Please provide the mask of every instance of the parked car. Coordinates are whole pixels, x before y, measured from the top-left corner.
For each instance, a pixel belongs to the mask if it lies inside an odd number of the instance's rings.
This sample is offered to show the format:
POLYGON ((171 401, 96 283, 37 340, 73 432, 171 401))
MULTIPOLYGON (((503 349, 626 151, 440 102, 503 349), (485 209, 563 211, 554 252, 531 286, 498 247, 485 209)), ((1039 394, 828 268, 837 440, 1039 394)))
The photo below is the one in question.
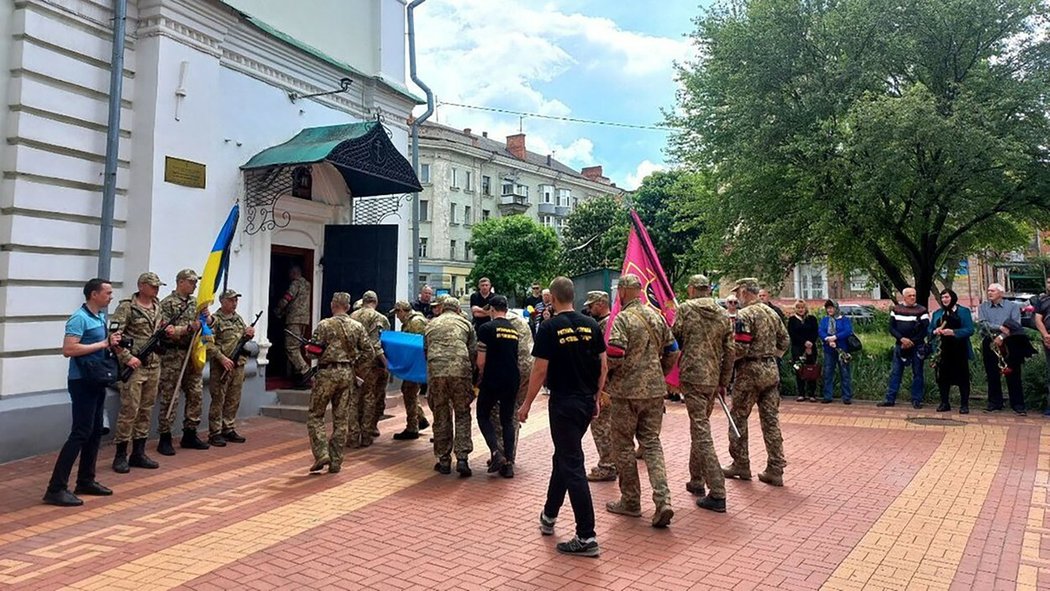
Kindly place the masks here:
POLYGON ((852 322, 862 324, 872 322, 875 317, 875 306, 854 304, 841 304, 839 309, 843 316, 850 318, 852 322))
POLYGON ((1015 302, 1021 307, 1021 322, 1023 327, 1030 329, 1036 330, 1034 316, 1034 306, 1038 296, 1033 294, 1025 293, 1017 293, 1013 294, 1005 294, 1003 299, 1015 302))

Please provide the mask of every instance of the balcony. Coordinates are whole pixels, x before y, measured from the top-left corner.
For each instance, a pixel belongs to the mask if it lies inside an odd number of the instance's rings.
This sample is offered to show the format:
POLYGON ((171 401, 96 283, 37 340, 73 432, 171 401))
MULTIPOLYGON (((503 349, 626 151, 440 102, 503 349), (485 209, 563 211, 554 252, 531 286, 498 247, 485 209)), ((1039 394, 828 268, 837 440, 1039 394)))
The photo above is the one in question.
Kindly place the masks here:
POLYGON ((542 202, 538 204, 538 213, 542 215, 555 215, 556 211, 556 206, 552 203, 542 203, 542 202))
POLYGON ((514 194, 505 194, 500 197, 499 206, 500 215, 509 215, 525 213, 531 205, 528 197, 514 194))
POLYGON ((565 217, 569 216, 572 212, 572 208, 568 206, 557 206, 555 210, 555 215, 561 217, 565 217))

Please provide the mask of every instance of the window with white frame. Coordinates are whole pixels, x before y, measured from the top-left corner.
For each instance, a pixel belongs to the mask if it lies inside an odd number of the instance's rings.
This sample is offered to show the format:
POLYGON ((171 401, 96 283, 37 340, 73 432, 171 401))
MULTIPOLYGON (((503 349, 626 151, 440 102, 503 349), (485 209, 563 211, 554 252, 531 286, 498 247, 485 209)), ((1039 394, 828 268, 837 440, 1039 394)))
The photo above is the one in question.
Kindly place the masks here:
POLYGON ((431 181, 431 165, 428 163, 420 163, 419 179, 422 184, 429 184, 431 181))
POLYGON ((514 189, 515 194, 522 197, 529 197, 529 188, 527 185, 517 184, 514 189))
POLYGON ((515 194, 515 183, 511 180, 505 180, 502 185, 502 195, 511 195, 515 194))
POLYGON ((420 221, 429 221, 429 200, 419 200, 419 217, 420 221))
POLYGON ((822 265, 810 264, 801 264, 796 269, 796 292, 802 299, 819 300, 827 299, 828 295, 826 277, 826 267, 822 265))
POLYGON ((460 185, 459 184, 459 170, 453 166, 451 169, 451 181, 450 188, 454 189, 458 189, 460 185))
POLYGON ((423 258, 427 257, 428 238, 421 236, 419 244, 419 257, 423 258))
POLYGON ((457 241, 455 240, 450 240, 450 253, 449 258, 454 260, 455 258, 456 260, 456 253, 457 241))
POLYGON ((482 193, 485 195, 491 195, 491 177, 487 176, 482 176, 482 193))
POLYGON ((554 203, 554 198, 555 190, 552 185, 540 185, 540 196, 543 204, 549 204, 554 203))
POLYGON ((550 228, 555 228, 555 217, 551 215, 540 215, 540 221, 543 226, 550 228))
POLYGON ((467 191, 474 191, 474 173, 471 171, 465 171, 465 184, 464 189, 467 191))
POLYGON ((463 221, 464 224, 469 225, 473 223, 472 216, 472 206, 464 206, 464 210, 463 221))
POLYGON ((854 272, 850 277, 850 291, 868 291, 870 279, 868 273, 854 272))
POLYGON ((569 207, 571 200, 571 190, 566 188, 558 188, 557 191, 557 205, 561 207, 569 207))
POLYGON ((456 215, 456 203, 450 203, 450 211, 449 224, 456 224, 458 223, 456 215))

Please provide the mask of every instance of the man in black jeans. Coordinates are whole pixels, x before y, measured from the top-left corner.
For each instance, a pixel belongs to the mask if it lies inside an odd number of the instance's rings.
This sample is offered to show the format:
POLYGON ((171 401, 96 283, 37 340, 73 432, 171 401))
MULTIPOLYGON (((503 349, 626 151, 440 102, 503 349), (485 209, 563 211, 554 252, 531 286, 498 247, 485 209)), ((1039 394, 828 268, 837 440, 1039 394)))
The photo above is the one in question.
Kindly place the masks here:
POLYGON ((84 287, 85 303, 67 320, 62 350, 63 355, 70 358, 68 373, 68 386, 72 407, 72 426, 70 435, 59 453, 48 488, 43 498, 44 503, 61 506, 78 506, 84 503, 77 495, 111 495, 113 491, 95 481, 95 468, 103 424, 103 409, 106 393, 105 385, 90 382, 82 375, 81 364, 84 360, 105 357, 108 349, 120 342, 120 333, 112 333, 107 340, 105 310, 111 301, 113 290, 108 280, 96 278, 87 282, 84 287), (80 459, 75 495, 68 490, 68 483, 73 465, 79 455, 80 459))
POLYGON ((479 393, 477 403, 477 417, 479 427, 491 452, 491 458, 488 469, 489 473, 499 472, 504 478, 512 478, 515 452, 516 429, 514 423, 515 398, 520 384, 518 365, 519 334, 512 323, 507 319, 508 301, 503 295, 495 295, 491 299, 488 306, 492 320, 482 325, 477 331, 477 360, 479 393), (503 445, 501 453, 492 417, 493 410, 498 405, 503 445))
POLYGON ((567 492, 576 521, 576 536, 569 541, 556 544, 559 552, 596 558, 600 552, 594 529, 595 520, 581 443, 592 418, 599 413, 598 393, 604 388, 607 370, 604 338, 595 320, 573 310, 574 284, 567 277, 557 277, 551 282, 550 289, 553 301, 553 316, 538 327, 533 350, 534 365, 526 398, 518 412, 519 422, 527 421, 531 405, 545 381, 550 391, 548 410, 551 436, 554 444, 553 467, 544 508, 540 516, 540 530, 543 535, 553 535, 555 522, 567 492))

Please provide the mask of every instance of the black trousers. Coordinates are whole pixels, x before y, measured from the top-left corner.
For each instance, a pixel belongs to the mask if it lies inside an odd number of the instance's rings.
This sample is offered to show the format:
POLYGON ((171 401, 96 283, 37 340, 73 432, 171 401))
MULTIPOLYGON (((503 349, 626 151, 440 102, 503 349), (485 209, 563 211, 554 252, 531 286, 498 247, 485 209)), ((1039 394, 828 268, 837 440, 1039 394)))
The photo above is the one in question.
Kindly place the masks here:
POLYGON ((543 513, 550 519, 557 518, 567 492, 576 522, 576 533, 579 538, 586 539, 595 537, 594 527, 595 521, 592 499, 586 475, 585 461, 581 441, 590 424, 596 403, 593 397, 567 396, 552 392, 548 404, 551 437, 554 445, 554 453, 552 459, 552 472, 543 513))
MULTIPOLYGON (((998 358, 991 348, 992 339, 986 338, 982 340, 982 358, 988 385, 988 409, 1002 409, 1004 404, 1001 379, 1002 375, 998 365, 998 358)), ((1013 410, 1025 410, 1025 405, 1022 380, 1022 364, 1008 364, 1010 372, 1005 376, 1010 404, 1013 410)))
POLYGON ((106 393, 106 386, 94 385, 78 379, 68 381, 68 389, 71 397, 72 423, 71 431, 58 456, 48 488, 48 492, 56 492, 67 488, 73 465, 79 455, 80 459, 77 480, 77 484, 89 484, 95 481, 95 466, 102 433, 103 419, 103 410, 106 393))
POLYGON ((495 451, 499 448, 495 428, 492 421, 492 410, 498 403, 499 407, 499 419, 502 431, 504 455, 508 461, 513 462, 515 455, 515 447, 516 431, 514 423, 515 401, 517 392, 516 388, 483 388, 479 392, 476 410, 477 414, 477 422, 490 451, 495 451))

